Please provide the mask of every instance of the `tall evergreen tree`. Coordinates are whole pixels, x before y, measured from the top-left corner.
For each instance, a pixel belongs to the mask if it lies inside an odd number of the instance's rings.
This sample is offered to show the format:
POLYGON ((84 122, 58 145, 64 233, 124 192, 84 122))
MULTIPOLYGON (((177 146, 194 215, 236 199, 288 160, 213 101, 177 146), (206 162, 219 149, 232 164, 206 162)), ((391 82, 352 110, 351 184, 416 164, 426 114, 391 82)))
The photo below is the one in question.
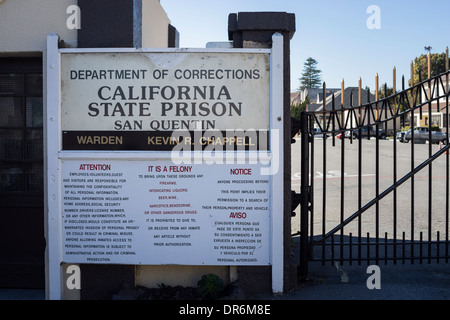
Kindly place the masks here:
POLYGON ((299 79, 300 81, 300 89, 311 88, 315 88, 320 87, 321 83, 321 75, 320 77, 321 71, 317 67, 318 62, 314 59, 311 57, 309 57, 304 64, 304 69, 302 75, 303 76, 299 79))

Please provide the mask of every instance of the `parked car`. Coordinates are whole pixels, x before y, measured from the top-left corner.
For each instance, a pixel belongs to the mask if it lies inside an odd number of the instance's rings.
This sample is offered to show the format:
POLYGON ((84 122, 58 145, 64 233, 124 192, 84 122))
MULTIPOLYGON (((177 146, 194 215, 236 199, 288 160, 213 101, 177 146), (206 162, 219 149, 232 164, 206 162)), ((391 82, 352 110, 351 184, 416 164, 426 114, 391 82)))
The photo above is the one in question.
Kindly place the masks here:
MULTIPOLYGON (((404 139, 407 143, 412 140, 413 135, 414 136, 414 140, 418 142, 422 142, 429 141, 430 136, 429 133, 429 128, 427 127, 418 127, 414 128, 414 132, 413 133, 411 128, 406 133, 404 139)), ((431 134, 431 143, 439 144, 440 143, 446 144, 447 142, 447 135, 444 133, 437 131, 432 131, 431 134)))
POLYGON ((321 134, 322 132, 320 128, 313 128, 313 132, 315 137, 319 138, 323 138, 327 139, 329 136, 329 134, 325 133, 326 134, 321 134))
MULTIPOLYGON (((355 129, 350 131, 346 131, 345 133, 345 137, 348 138, 353 137, 353 139, 366 138, 370 136, 371 137, 377 137, 376 130, 374 127, 364 127, 360 129, 355 129)), ((386 135, 385 130, 379 128, 378 133, 378 137, 381 139, 386 139, 386 135)))
POLYGON ((345 136, 341 133, 340 133, 336 135, 336 138, 339 139, 343 139, 343 136, 345 136))

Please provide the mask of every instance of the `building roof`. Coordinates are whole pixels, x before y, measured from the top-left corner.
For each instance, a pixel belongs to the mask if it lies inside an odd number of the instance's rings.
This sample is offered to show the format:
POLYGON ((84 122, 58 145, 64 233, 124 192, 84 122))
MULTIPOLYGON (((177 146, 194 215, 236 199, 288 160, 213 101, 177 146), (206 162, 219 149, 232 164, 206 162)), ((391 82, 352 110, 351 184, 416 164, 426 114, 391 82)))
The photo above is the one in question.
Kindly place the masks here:
POLYGON ((291 92, 290 95, 290 103, 292 104, 296 104, 301 103, 301 99, 300 92, 291 92))
MULTIPOLYGON (((344 107, 348 108, 351 106, 358 106, 358 87, 349 87, 344 89, 344 107)), ((341 90, 338 91, 333 92, 327 96, 325 102, 326 110, 333 110, 333 96, 334 98, 334 110, 341 110, 341 90)), ((323 111, 323 99, 315 103, 308 104, 307 111, 323 111)), ((362 91, 362 95, 361 99, 363 104, 367 103, 368 99, 368 91, 363 89, 362 91)), ((375 101, 375 96, 372 94, 370 94, 370 101, 375 101)))

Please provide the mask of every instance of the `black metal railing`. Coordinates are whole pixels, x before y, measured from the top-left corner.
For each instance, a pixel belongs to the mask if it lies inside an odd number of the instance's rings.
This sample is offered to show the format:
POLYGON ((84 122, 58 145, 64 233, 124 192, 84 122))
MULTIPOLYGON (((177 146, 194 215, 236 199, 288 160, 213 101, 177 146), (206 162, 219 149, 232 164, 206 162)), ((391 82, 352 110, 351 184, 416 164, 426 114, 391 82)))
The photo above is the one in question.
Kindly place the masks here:
POLYGON ((363 93, 360 86, 358 90, 358 102, 355 106, 353 89, 341 90, 340 94, 333 94, 326 100, 326 89, 324 84, 324 100, 319 110, 302 112, 301 117, 301 195, 300 238, 300 277, 308 275, 308 261, 315 261, 337 263, 392 263, 445 261, 449 259, 449 132, 448 128, 449 84, 450 71, 421 82, 406 89, 403 77, 401 91, 390 96, 379 99, 376 91, 375 100, 369 90, 365 92, 367 103, 361 104, 363 93), (437 134, 432 123, 433 116, 441 117, 441 134, 437 134), (416 131, 419 127, 428 132, 423 136, 416 131), (409 139, 410 145, 400 143, 409 139), (400 131, 402 136, 396 137, 400 131), (321 174, 316 176, 319 169, 321 174))

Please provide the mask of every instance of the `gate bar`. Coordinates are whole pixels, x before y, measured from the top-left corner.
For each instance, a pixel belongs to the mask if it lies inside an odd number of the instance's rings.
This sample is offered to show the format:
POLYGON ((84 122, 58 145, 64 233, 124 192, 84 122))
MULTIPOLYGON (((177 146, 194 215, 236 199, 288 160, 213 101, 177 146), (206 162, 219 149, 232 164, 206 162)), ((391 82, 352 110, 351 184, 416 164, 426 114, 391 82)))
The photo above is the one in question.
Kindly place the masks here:
POLYGON ((436 153, 430 158, 425 161, 415 168, 410 172, 379 195, 379 197, 375 198, 365 205, 362 209, 357 211, 339 225, 330 231, 321 239, 313 242, 317 244, 323 242, 339 231, 356 218, 362 215, 366 211, 381 200, 386 196, 405 182, 423 169, 450 149, 450 143, 436 153))
POLYGON ((309 142, 308 115, 303 111, 300 116, 301 128, 300 130, 301 134, 301 192, 300 229, 300 267, 299 274, 301 279, 305 279, 308 274, 309 251, 308 236, 309 194, 309 142))

